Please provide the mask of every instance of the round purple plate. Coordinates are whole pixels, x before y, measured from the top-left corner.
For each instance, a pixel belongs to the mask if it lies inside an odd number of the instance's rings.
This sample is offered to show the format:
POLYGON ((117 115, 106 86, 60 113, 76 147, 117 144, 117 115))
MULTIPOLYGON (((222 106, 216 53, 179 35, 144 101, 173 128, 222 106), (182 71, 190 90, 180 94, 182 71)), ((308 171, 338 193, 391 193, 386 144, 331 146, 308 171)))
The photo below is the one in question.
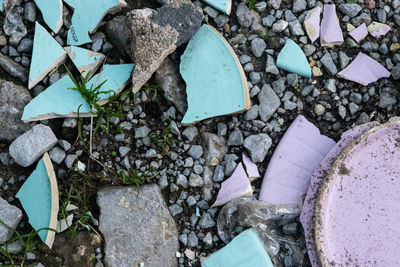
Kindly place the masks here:
POLYGON ((400 266, 400 150, 400 121, 374 128, 361 136, 349 145, 338 157, 328 172, 320 189, 315 210, 315 238, 318 256, 322 266, 386 266, 400 266))

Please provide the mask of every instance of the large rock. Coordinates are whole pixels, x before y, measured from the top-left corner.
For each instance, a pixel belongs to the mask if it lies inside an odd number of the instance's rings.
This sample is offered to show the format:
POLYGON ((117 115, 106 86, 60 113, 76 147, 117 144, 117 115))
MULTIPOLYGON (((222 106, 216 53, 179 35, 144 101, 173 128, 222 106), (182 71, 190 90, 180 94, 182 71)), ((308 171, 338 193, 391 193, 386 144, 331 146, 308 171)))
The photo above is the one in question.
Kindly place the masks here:
POLYGON ((143 85, 149 80, 152 75, 159 67, 166 57, 175 50, 179 35, 177 31, 169 25, 165 26, 161 26, 152 21, 152 17, 156 15, 156 11, 149 9, 142 9, 138 10, 134 10, 128 13, 128 26, 131 30, 132 36, 132 42, 130 48, 129 53, 133 61, 136 64, 132 75, 133 86, 131 90, 135 93, 140 90, 143 85))
POLYGON ((126 54, 128 53, 127 49, 129 46, 130 48, 132 35, 127 23, 127 19, 126 16, 117 16, 108 22, 106 26, 106 32, 108 36, 108 40, 110 40, 118 49, 121 53, 126 54))
POLYGON ((139 266, 140 263, 144 263, 144 266, 155 266, 176 267, 178 263, 175 253, 179 250, 178 233, 175 224, 171 216, 163 199, 160 189, 156 184, 141 186, 139 193, 136 187, 109 187, 98 192, 97 198, 97 202, 100 208, 99 229, 102 233, 105 239, 105 262, 106 266, 139 266))
POLYGON ((269 84, 264 84, 259 94, 258 93, 258 98, 260 103, 259 108, 259 114, 261 119, 265 122, 267 122, 279 107, 281 102, 279 98, 269 84))
POLYGON ((16 62, 11 58, 7 56, 0 53, 0 67, 4 69, 8 74, 17 79, 23 83, 26 83, 28 79, 28 74, 26 70, 23 66, 16 62))
POLYGON ((185 84, 183 80, 179 74, 179 64, 174 63, 168 56, 164 61, 160 67, 156 72, 155 76, 156 82, 162 84, 162 89, 164 93, 164 97, 170 102, 174 104, 177 109, 181 114, 185 114, 187 107, 186 95, 185 84))
POLYGON ((243 145, 250 155, 253 162, 256 163, 262 162, 265 158, 268 152, 268 151, 272 144, 272 140, 271 139, 267 134, 262 133, 260 134, 248 136, 244 141, 243 145))
POLYGON ((38 159, 46 152, 52 148, 57 142, 57 139, 50 127, 40 124, 38 124, 12 142, 9 148, 9 154, 15 161, 18 165, 25 167, 29 166, 34 163, 38 159))
POLYGON ((26 124, 21 121, 22 113, 25 105, 29 103, 31 99, 31 97, 27 89, 21 86, 16 85, 11 82, 0 80, 0 136, 0 140, 4 140, 10 143, 20 135, 29 130, 32 126, 32 124, 26 124))
POLYGON ((0 219, 4 224, 8 226, 9 227, 5 227, 1 222, 0 225, 0 244, 2 244, 6 242, 13 236, 14 232, 14 231, 17 227, 23 216, 21 210, 16 207, 11 205, 5 200, 0 197, 0 219))

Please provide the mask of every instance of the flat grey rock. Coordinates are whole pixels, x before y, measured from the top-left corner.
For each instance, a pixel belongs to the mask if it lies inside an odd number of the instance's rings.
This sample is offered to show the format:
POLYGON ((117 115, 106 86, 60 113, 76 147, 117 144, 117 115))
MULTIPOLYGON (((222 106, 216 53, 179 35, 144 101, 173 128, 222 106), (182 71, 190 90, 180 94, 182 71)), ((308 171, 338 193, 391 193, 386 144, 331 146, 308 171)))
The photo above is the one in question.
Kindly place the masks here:
POLYGON ((13 236, 14 232, 14 231, 17 227, 23 216, 21 210, 18 208, 9 204, 8 202, 0 197, 0 220, 9 227, 5 227, 4 225, 0 224, 0 244, 2 244, 6 242, 13 236))
POLYGON ((23 167, 29 166, 38 160, 42 155, 53 147, 57 143, 57 139, 50 127, 40 124, 38 124, 12 142, 9 148, 9 152, 10 156, 14 159, 16 163, 23 167))
POLYGON ((263 161, 267 155, 268 151, 272 144, 272 140, 271 139, 267 134, 261 133, 262 134, 248 136, 244 141, 244 146, 249 153, 251 158, 254 163, 258 163, 263 161))
POLYGON ((8 74, 17 79, 23 83, 26 83, 28 80, 28 74, 25 68, 20 64, 16 62, 10 57, 7 56, 0 53, 0 67, 5 70, 8 74))
POLYGON ((176 267, 178 264, 175 254, 179 250, 178 233, 174 222, 163 199, 160 189, 156 184, 142 186, 138 194, 137 187, 110 187, 99 191, 97 195, 97 203, 100 207, 99 228, 103 235, 105 240, 105 255, 104 262, 106 266, 130 267, 142 263, 146 266, 155 266, 176 267))

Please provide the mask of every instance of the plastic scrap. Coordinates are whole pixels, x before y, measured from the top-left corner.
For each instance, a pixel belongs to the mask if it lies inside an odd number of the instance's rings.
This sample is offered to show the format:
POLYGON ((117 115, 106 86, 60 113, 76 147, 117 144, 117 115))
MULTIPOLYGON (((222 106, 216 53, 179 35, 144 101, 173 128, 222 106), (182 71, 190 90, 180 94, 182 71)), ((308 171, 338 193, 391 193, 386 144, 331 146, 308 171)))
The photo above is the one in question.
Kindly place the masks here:
POLYGON ((43 16, 43 18, 46 23, 51 29, 53 32, 57 33, 61 28, 63 24, 63 4, 62 0, 34 0, 35 3, 40 10, 43 16))
POLYGON ((260 193, 259 200, 272 204, 299 204, 303 196, 307 191, 310 181, 311 175, 335 143, 332 139, 320 134, 319 130, 303 116, 299 115, 293 122, 284 135, 278 145, 270 161, 264 177, 260 193))
POLYGON ((343 35, 336 12, 336 6, 333 4, 325 4, 324 6, 323 17, 321 23, 321 46, 333 47, 341 44, 344 42, 343 35))
POLYGON ((309 10, 304 21, 304 26, 306 30, 307 34, 310 39, 312 43, 318 39, 320 35, 320 21, 321 7, 316 7, 310 10, 309 10))
POLYGON ((91 42, 91 40, 89 37, 89 33, 93 33, 97 28, 102 19, 109 13, 114 13, 119 11, 123 7, 127 5, 124 0, 98 0, 94 1, 70 0, 63 0, 74 9, 74 12, 71 21, 71 26, 68 33, 67 42, 70 45, 80 45, 91 42))
POLYGON ((349 35, 357 42, 359 42, 365 38, 368 34, 367 28, 365 23, 362 23, 362 24, 350 32, 349 35))
POLYGON ((249 266, 256 267, 273 267, 271 260, 265 248, 263 243, 257 233, 255 229, 248 229, 237 236, 228 244, 224 247, 216 252, 210 255, 206 260, 202 261, 202 267, 233 267, 231 266, 240 267, 245 267, 249 266))
POLYGON ((35 33, 33 46, 32 59, 29 76, 29 89, 33 88, 36 84, 40 82, 51 70, 55 68, 64 60, 66 56, 66 52, 60 45, 46 30, 46 29, 37 22, 36 21, 35 29, 35 33))
POLYGON ((391 27, 385 24, 376 22, 372 22, 367 28, 369 33, 373 36, 376 37, 385 35, 390 31, 391 27))
POLYGON ((252 196, 253 190, 251 184, 245 171, 243 167, 242 163, 239 163, 237 167, 230 178, 229 178, 222 183, 216 200, 212 207, 224 205, 231 200, 235 198, 247 196, 252 196))
POLYGON ((237 198, 227 203, 221 210, 217 219, 218 233, 221 240, 225 243, 229 243, 234 236, 234 231, 237 226, 248 227, 253 227, 256 229, 264 243, 267 252, 275 267, 283 267, 282 262, 284 257, 281 252, 288 249, 292 251, 294 266, 301 266, 304 256, 305 245, 302 241, 298 243, 286 236, 281 232, 280 227, 295 220, 300 212, 300 207, 292 205, 272 205, 250 198, 237 198))
POLYGON ((231 0, 202 0, 211 6, 224 13, 228 15, 230 15, 231 11, 231 8, 232 4, 231 0))
POLYGON ((29 218, 29 222, 33 228, 37 231, 39 236, 44 243, 50 248, 52 247, 54 241, 55 235, 54 231, 45 230, 44 228, 48 228, 56 230, 57 226, 57 216, 59 209, 59 199, 57 182, 52 163, 47 153, 45 153, 42 159, 38 163, 36 168, 22 186, 16 196, 20 200, 21 204, 29 218))
POLYGON ((246 77, 239 61, 235 53, 228 43, 218 31, 208 25, 204 24, 198 31, 190 41, 184 53, 181 58, 180 72, 187 85, 187 93, 188 109, 182 121, 183 124, 188 124, 212 117, 242 112, 250 108, 250 100, 248 87, 246 77))
POLYGON ((352 81, 356 82, 365 86, 380 79, 381 78, 388 77, 392 74, 388 70, 375 60, 365 54, 360 52, 357 56, 347 67, 337 74, 338 77, 346 79, 352 81))
POLYGON ((293 72, 305 77, 310 78, 311 76, 311 69, 307 60, 303 52, 299 46, 293 41, 289 39, 278 55, 276 65, 280 68, 285 70, 289 72, 293 72))
POLYGON ((103 54, 96 52, 91 51, 86 49, 74 46, 69 46, 71 47, 66 47, 65 50, 67 51, 68 55, 75 65, 80 73, 84 76, 85 76, 90 72, 91 75, 88 77, 91 78, 97 70, 105 58, 103 54))

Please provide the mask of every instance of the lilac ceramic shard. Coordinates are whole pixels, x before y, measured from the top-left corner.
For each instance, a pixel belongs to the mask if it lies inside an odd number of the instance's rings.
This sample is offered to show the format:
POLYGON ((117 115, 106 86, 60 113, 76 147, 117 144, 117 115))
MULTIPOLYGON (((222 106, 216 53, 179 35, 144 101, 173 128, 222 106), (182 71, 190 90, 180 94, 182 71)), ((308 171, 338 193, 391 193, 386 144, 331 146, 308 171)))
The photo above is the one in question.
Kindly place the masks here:
POLYGON ((247 196, 252 196, 253 192, 250 182, 244 169, 242 163, 239 163, 236 169, 230 178, 229 178, 222 183, 216 200, 212 207, 224 205, 231 200, 235 198, 247 196))
POLYGON ((400 122, 398 121, 374 128, 361 136, 344 149, 335 161, 325 178, 319 190, 315 212, 315 238, 318 257, 323 266, 399 266, 400 256, 398 252, 400 236, 400 230, 397 226, 400 219, 400 200, 399 196, 400 180, 400 149, 399 142, 400 122))
POLYGON ((257 165, 251 161, 251 159, 244 154, 242 156, 242 160, 245 170, 250 181, 253 181, 260 177, 260 174, 259 174, 257 165))
POLYGON ((338 77, 352 81, 356 82, 365 86, 371 83, 376 81, 381 78, 388 77, 390 76, 390 72, 384 67, 372 58, 361 52, 357 56, 347 67, 337 74, 338 77))
POLYGON ((294 121, 284 135, 277 147, 268 165, 261 188, 259 200, 263 201, 270 204, 299 204, 303 195, 307 192, 311 175, 319 164, 335 143, 333 140, 320 134, 319 130, 313 124, 309 122, 300 114, 294 121))
POLYGON ((301 211, 300 220, 304 230, 308 254, 313 267, 319 267, 316 249, 315 248, 313 218, 317 192, 319 187, 322 183, 326 173, 330 168, 332 164, 341 151, 362 134, 379 124, 369 123, 349 130, 343 133, 339 142, 332 147, 332 148, 321 162, 317 168, 313 173, 310 180, 310 185, 301 211))
POLYGON ((342 44, 344 40, 342 31, 340 27, 338 18, 336 14, 336 8, 334 4, 326 4, 325 3, 324 8, 323 16, 321 24, 321 44, 322 46, 331 47, 342 44))
POLYGON ((359 42, 365 38, 368 34, 367 28, 365 23, 362 23, 362 24, 350 32, 349 35, 357 42, 359 42))
POLYGON ((312 43, 318 39, 320 35, 320 21, 321 7, 316 7, 313 9, 308 11, 307 15, 304 21, 304 26, 306 30, 307 34, 310 39, 312 43))
POLYGON ((385 24, 376 22, 372 22, 367 28, 369 33, 373 36, 376 37, 386 35, 386 33, 390 31, 391 27, 385 24))

